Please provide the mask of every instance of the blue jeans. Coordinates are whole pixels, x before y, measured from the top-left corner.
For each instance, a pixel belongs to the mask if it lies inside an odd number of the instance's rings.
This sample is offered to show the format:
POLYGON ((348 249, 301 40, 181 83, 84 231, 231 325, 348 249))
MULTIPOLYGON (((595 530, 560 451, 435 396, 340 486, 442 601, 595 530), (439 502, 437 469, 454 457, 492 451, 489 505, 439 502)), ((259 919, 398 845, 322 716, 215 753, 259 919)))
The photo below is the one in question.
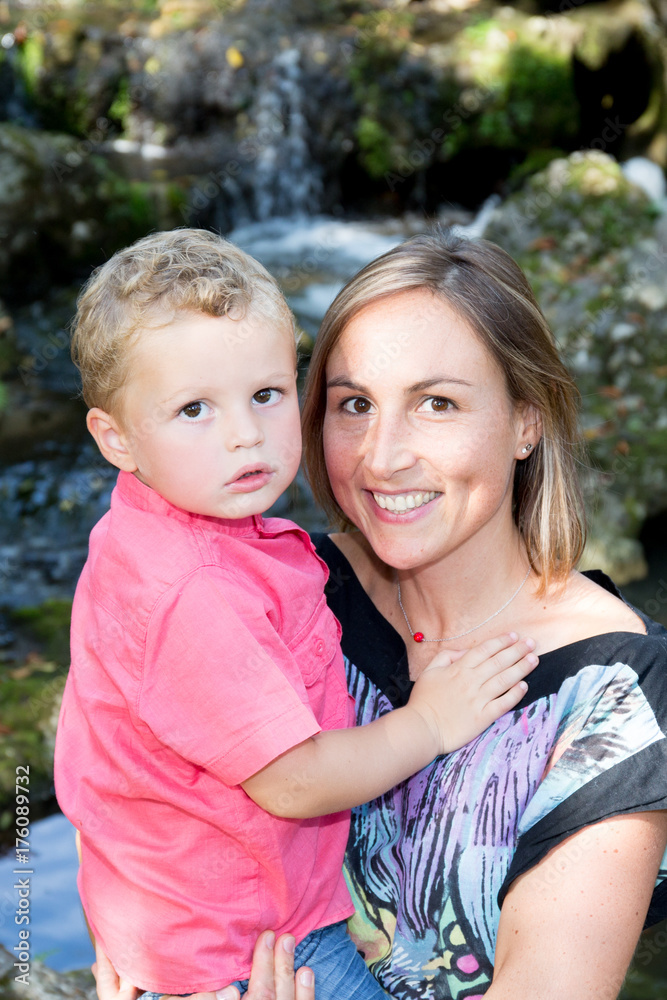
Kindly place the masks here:
MULTIPOLYGON (((315 973, 315 1000, 383 1000, 387 1000, 388 996, 371 974, 346 929, 345 921, 311 932, 295 949, 295 970, 306 964, 315 973)), ((243 996, 248 987, 248 980, 234 982, 243 996)))
MULTIPOLYGON (((307 964, 315 974, 315 1000, 383 1000, 388 996, 373 977, 348 934, 345 922, 340 922, 312 932, 295 948, 295 969, 307 964)), ((243 996, 247 990, 249 980, 233 982, 243 996)), ((159 1000, 160 994, 145 992, 138 1000, 159 1000)))

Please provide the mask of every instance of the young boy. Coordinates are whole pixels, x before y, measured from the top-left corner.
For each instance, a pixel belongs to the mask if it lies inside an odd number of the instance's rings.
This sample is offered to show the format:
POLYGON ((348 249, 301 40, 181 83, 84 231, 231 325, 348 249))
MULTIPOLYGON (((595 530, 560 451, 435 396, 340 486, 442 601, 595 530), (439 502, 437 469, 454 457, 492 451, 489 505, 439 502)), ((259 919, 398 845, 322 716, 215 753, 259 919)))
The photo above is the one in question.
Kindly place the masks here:
POLYGON ((81 834, 80 892, 91 928, 118 972, 144 990, 176 994, 213 990, 248 977, 254 940, 265 927, 296 935, 298 961, 315 969, 319 997, 384 997, 343 928, 352 908, 341 872, 351 806, 373 799, 429 762, 466 742, 521 698, 526 685, 516 683, 537 661, 514 635, 467 653, 455 668, 456 653, 447 652, 417 680, 408 705, 356 730, 338 642, 339 628, 322 595, 327 573, 304 531, 288 521, 260 518, 293 480, 301 457, 293 319, 273 279, 257 262, 214 234, 192 229, 151 235, 117 254, 93 275, 79 301, 72 351, 82 375, 88 427, 104 456, 121 470, 110 509, 91 533, 89 557, 77 587, 72 618, 72 665, 63 701, 56 750, 56 787, 60 805, 81 834), (482 681, 510 666, 509 694, 490 704, 482 681), (496 666, 483 658, 498 652, 496 666))

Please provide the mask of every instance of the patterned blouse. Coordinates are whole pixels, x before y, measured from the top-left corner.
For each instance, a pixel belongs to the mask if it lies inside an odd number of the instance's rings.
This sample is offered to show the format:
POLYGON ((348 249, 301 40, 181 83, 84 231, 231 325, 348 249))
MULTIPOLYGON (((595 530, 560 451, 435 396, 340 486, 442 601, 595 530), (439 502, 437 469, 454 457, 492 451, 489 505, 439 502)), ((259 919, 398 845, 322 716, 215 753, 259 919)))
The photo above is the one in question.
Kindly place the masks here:
MULTIPOLYGON (((512 881, 538 863, 552 847, 579 830, 612 815, 667 808, 667 630, 639 613, 648 635, 614 632, 578 641, 542 655, 523 700, 477 738, 454 753, 442 757, 383 796, 354 810, 345 870, 356 908, 349 929, 382 987, 399 1000, 479 1000, 490 986, 500 907, 512 881)), ((326 535, 313 537, 319 554, 329 564, 328 602, 342 625, 349 690, 355 696, 358 724, 366 723, 405 703, 411 690, 405 643, 368 598, 347 559, 326 535)), ((646 925, 667 917, 667 854, 662 861, 646 925)), ((586 575, 619 597, 612 583, 599 572, 586 575)), ((581 839, 570 849, 579 856, 587 847, 581 839)))

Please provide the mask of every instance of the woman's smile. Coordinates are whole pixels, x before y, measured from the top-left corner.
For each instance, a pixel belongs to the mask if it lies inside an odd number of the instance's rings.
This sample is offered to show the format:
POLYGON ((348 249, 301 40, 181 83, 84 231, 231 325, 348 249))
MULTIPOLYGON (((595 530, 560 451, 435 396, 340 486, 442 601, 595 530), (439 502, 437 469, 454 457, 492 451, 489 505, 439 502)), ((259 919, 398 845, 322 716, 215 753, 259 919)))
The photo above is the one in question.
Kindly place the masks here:
POLYGON ((409 492, 393 493, 395 494, 371 490, 375 503, 381 508, 395 514, 402 514, 419 509, 430 503, 442 494, 438 491, 419 490, 409 492))
POLYGON ((443 494, 438 490, 418 490, 404 491, 400 493, 385 493, 378 490, 366 490, 382 513, 378 512, 378 516, 384 520, 392 521, 397 519, 406 520, 410 514, 419 516, 424 513, 426 507, 443 494), (385 518, 381 517, 384 512, 385 518))

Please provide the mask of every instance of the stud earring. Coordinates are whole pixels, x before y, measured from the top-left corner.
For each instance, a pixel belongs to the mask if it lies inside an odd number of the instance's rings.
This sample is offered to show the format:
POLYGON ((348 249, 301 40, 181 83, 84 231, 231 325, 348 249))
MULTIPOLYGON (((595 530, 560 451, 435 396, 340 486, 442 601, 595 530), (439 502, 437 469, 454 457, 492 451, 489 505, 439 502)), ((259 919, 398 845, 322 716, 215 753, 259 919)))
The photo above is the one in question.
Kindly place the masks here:
POLYGON ((528 444, 524 446, 522 450, 522 454, 527 454, 531 451, 533 447, 532 443, 528 443, 528 444))

